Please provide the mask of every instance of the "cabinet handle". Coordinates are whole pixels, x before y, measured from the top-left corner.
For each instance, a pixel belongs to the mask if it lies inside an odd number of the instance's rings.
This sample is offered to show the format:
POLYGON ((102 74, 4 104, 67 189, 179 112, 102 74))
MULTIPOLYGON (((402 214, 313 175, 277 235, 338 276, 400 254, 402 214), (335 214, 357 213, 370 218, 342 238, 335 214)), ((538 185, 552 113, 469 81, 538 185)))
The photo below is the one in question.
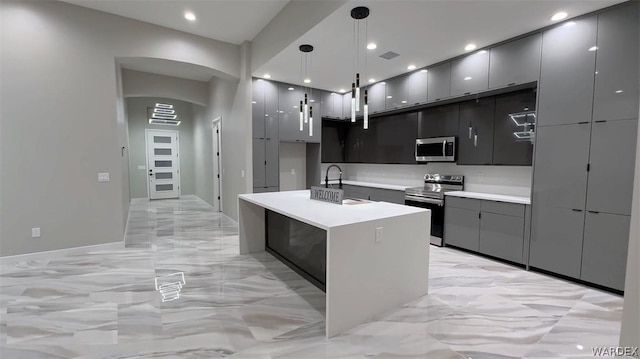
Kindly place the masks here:
POLYGON ((468 139, 471 139, 472 137, 472 124, 470 121, 468 131, 468 139))
POLYGON ((474 135, 474 147, 477 147, 478 141, 478 136, 476 132, 474 135))
POLYGON ((513 83, 509 83, 508 86, 512 86, 516 84, 514 81, 513 83))
POLYGON ((470 92, 465 92, 464 95, 469 95, 472 93, 470 92))
POLYGON ((608 121, 606 120, 599 120, 595 121, 595 123, 603 123, 608 121))
POLYGON ((572 209, 572 211, 577 212, 582 212, 582 210, 580 209, 572 209))
POLYGON ((590 213, 597 214, 601 213, 598 211, 587 211, 590 213))

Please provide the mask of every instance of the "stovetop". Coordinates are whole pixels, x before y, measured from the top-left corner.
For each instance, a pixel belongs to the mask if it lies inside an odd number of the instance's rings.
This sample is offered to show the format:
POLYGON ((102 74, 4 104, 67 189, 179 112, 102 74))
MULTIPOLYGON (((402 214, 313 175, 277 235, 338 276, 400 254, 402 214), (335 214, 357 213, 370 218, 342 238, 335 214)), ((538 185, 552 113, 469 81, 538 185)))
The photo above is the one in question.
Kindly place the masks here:
POLYGON ((445 192, 452 191, 459 191, 464 189, 464 176, 431 174, 425 174, 424 178, 425 182, 424 186, 408 188, 405 191, 405 195, 435 198, 443 198, 445 192))

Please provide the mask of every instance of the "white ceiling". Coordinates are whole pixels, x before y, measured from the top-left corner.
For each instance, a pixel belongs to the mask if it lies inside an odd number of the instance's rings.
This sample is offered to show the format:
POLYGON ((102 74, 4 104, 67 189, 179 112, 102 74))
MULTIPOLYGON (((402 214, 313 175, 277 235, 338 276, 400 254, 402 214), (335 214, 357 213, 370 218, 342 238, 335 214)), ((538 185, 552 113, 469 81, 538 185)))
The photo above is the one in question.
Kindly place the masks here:
POLYGON ((65 2, 154 24, 218 40, 236 44, 251 40, 279 13, 290 0, 159 0, 60 0, 65 2), (196 16, 196 21, 190 22, 184 18, 185 11, 192 11, 196 16))
MULTIPOLYGON (((322 21, 297 41, 255 71, 253 75, 259 77, 268 72, 274 80, 302 85, 301 72, 301 54, 297 47, 302 43, 313 44, 311 75, 313 87, 335 91, 341 88, 350 89, 353 76, 353 21, 350 16, 350 10, 356 6, 368 6, 371 11, 368 21, 368 38, 379 46, 376 50, 367 51, 363 42, 361 55, 368 51, 367 64, 368 76, 379 80, 395 76, 407 71, 407 65, 413 64, 420 68, 464 53, 464 45, 473 42, 480 48, 553 24, 549 18, 558 11, 564 11, 573 17, 625 1, 617 0, 577 0, 569 1, 527 0, 477 1, 465 0, 436 1, 432 0, 371 0, 367 1, 350 1, 322 21), (401 55, 389 61, 377 56, 388 51, 396 52, 401 55)), ((360 21, 363 36, 364 21, 360 21)), ((364 68, 363 54, 360 61, 364 68)))

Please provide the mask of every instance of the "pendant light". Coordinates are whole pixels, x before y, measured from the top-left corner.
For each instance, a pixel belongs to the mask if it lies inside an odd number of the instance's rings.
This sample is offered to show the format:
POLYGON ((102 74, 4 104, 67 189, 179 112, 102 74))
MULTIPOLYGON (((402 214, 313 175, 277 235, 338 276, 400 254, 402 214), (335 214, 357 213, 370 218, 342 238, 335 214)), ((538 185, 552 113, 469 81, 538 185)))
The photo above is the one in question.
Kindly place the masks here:
MULTIPOLYGON (((305 85, 304 90, 304 98, 300 102, 299 127, 300 132, 304 130, 304 124, 308 124, 309 128, 309 136, 313 136, 313 132, 312 128, 313 124, 312 113, 312 105, 309 104, 309 92, 313 90, 305 85)), ((301 53, 301 75, 304 83, 311 83, 308 75, 311 59, 311 53, 314 49, 312 45, 306 44, 298 46, 301 53)))
MULTIPOLYGON (((360 53, 361 49, 360 42, 360 20, 366 19, 369 15, 370 12, 368 7, 359 6, 352 9, 350 14, 354 21, 354 66, 355 80, 352 84, 351 118, 351 122, 356 122, 356 112, 359 112, 361 108, 360 99, 361 90, 360 87, 360 73, 359 69, 360 63, 360 53)), ((364 102, 362 107, 363 111, 364 125, 364 129, 368 129, 368 92, 365 88, 364 93, 364 102)), ((365 20, 365 43, 367 43, 368 38, 368 24, 365 20)), ((366 70, 366 51, 365 53, 365 72, 366 70)))

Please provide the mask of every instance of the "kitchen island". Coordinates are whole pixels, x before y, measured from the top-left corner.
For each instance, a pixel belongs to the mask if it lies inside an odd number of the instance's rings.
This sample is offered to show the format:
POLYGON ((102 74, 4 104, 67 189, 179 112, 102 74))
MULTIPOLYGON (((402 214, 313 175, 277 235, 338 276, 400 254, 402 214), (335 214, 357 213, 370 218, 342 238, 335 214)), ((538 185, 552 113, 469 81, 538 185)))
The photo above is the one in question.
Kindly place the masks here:
POLYGON ((239 253, 244 254, 267 250, 326 293, 326 336, 331 337, 354 327, 379 314, 386 312, 428 293, 429 245, 424 234, 430 232, 430 210, 384 202, 354 201, 345 200, 345 204, 339 205, 310 199, 310 190, 239 195, 239 253))

